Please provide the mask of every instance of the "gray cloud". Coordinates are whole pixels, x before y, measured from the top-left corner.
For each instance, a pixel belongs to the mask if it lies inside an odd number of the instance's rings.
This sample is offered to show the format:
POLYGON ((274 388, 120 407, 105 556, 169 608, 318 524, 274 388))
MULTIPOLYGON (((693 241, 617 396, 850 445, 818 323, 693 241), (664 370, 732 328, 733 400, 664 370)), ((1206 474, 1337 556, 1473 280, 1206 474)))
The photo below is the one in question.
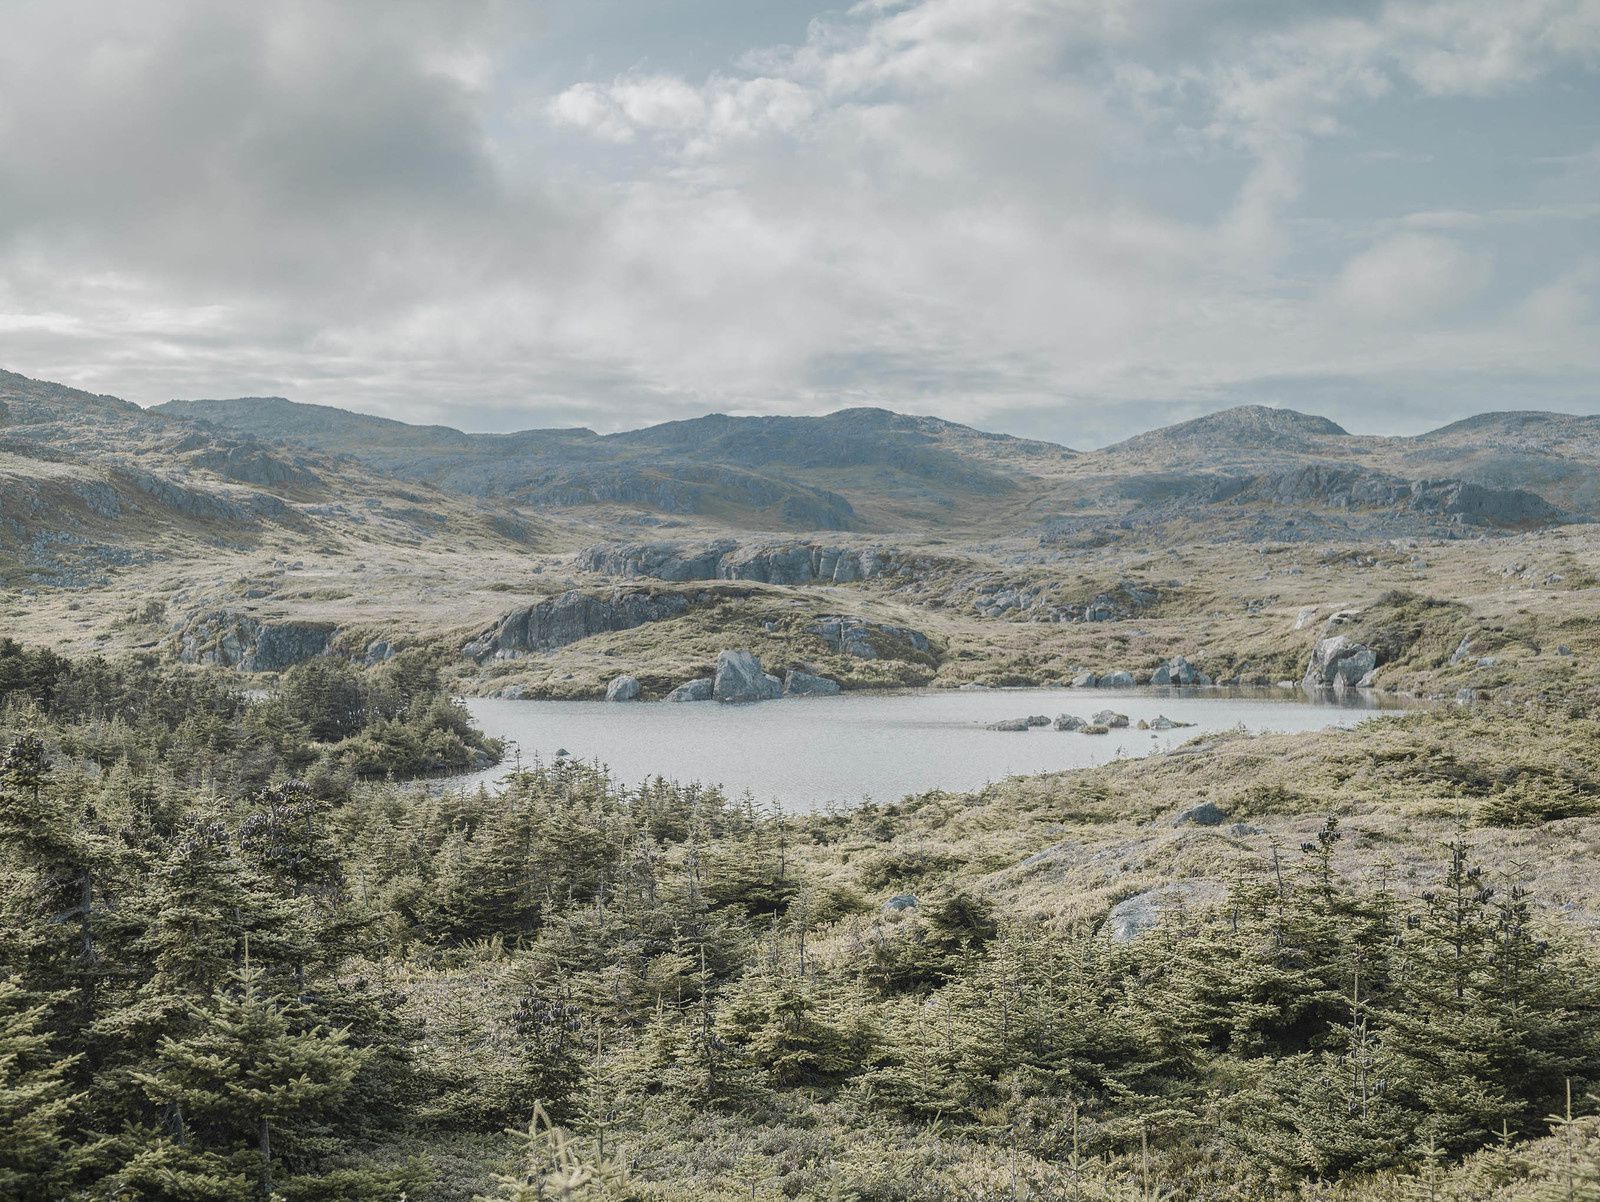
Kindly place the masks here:
POLYGON ((1554 399, 1579 408, 1600 363, 1593 109, 1600 0, 1437 0, 1306 7, 1236 0, 870 0, 840 13, 786 5, 747 27, 725 21, 720 0, 681 4, 672 21, 704 24, 715 55, 697 64, 688 31, 645 59, 605 5, 398 2, 353 4, 55 0, 10 5, 0 17, 0 363, 149 402, 175 396, 269 393, 481 428, 573 422, 611 430, 705 410, 798 412, 877 403, 1091 445, 1177 413, 1264 396, 1309 408, 1336 402, 1352 427, 1554 399), (1420 105, 1462 123, 1489 105, 1502 115, 1481 144, 1407 145, 1420 105), (769 32, 792 43, 731 49, 730 35, 769 32))

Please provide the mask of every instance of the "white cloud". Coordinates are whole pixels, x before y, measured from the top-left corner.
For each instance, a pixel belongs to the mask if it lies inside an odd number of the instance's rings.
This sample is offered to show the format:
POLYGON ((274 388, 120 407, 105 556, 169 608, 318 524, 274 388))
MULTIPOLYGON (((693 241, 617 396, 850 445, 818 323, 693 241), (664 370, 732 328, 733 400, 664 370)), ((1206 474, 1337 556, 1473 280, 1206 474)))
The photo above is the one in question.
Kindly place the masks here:
MULTIPOLYGON (((1266 378, 1454 370, 1464 356, 1489 368, 1600 370, 1593 316, 1565 261, 1519 263, 1514 287, 1491 270, 1507 230, 1584 234, 1596 211, 1571 189, 1479 204, 1455 195, 1373 197, 1329 178, 1321 147, 1362 148, 1362 129, 1387 113, 1528 89, 1553 70, 1594 72, 1600 0, 1392 0, 1331 8, 1218 0, 877 0, 815 19, 798 46, 761 48, 692 74, 651 62, 620 76, 573 69, 527 104, 539 28, 494 3, 217 6, 193 0, 33 0, 0 15, 0 311, 71 316, 7 329, 7 365, 143 398, 269 391, 460 420, 528 404, 609 428, 707 408, 805 410, 868 399, 967 419, 1068 405, 1219 398, 1266 378), (1532 313, 1566 314, 1534 338, 1532 313)), ((1388 151, 1346 156, 1366 172, 1417 170, 1421 156, 1388 151)), ((1504 170, 1440 146, 1440 177, 1504 170)))
POLYGON ((1360 321, 1413 324, 1472 300, 1488 282, 1492 265, 1486 256, 1472 253, 1456 241, 1440 236, 1413 233, 1394 235, 1350 258, 1333 282, 1331 296, 1334 302, 1360 321))

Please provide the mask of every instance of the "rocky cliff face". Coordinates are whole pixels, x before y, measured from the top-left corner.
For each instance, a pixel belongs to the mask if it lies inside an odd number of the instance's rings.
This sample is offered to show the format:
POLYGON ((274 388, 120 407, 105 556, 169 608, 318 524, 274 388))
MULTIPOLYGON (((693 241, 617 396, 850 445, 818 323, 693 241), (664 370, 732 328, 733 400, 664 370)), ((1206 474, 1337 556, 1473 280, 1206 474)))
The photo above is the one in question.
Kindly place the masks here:
POLYGON ((608 599, 573 590, 506 615, 462 648, 462 655, 475 660, 515 658, 525 653, 551 650, 599 633, 631 629, 649 622, 680 616, 690 608, 690 598, 672 593, 657 595, 646 591, 618 594, 608 599))
POLYGON ((177 636, 178 658, 185 663, 232 667, 251 672, 282 671, 331 651, 336 631, 334 623, 297 621, 265 622, 252 616, 228 611, 216 611, 197 616, 184 626, 177 636))
POLYGON ((627 578, 646 577, 672 581, 727 579, 789 585, 857 582, 918 566, 920 561, 897 548, 878 546, 854 548, 802 540, 746 543, 727 539, 708 542, 663 541, 597 545, 580 552, 575 563, 580 570, 627 578))

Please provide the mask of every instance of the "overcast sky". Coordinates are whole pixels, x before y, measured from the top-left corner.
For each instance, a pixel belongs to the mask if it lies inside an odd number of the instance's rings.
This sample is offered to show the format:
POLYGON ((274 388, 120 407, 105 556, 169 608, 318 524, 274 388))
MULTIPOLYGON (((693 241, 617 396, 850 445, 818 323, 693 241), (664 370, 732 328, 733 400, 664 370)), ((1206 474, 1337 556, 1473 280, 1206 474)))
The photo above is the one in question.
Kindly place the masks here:
POLYGON ((1491 407, 1600 412, 1600 0, 875 0, 832 8, 801 0, 372 0, 0 0, 0 366, 138 400, 269 394, 480 430, 579 424, 606 431, 710 411, 807 413, 869 403, 1085 446, 1225 405, 1258 401, 1325 413, 1356 431, 1413 432, 1491 407))

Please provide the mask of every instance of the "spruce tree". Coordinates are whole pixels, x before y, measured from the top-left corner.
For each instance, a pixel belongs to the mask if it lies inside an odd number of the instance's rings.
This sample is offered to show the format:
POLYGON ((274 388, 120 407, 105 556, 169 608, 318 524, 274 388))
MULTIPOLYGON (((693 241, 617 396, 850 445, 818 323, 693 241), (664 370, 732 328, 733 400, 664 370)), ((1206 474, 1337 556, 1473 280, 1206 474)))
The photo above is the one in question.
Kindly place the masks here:
POLYGON ((155 1065, 135 1078, 147 1097, 165 1113, 167 1131, 176 1146, 192 1156, 194 1171, 245 1175, 264 1199, 288 1179, 315 1172, 321 1162, 341 1149, 340 1135, 325 1122, 352 1087, 367 1056, 349 1045, 348 1032, 312 1026, 303 1006, 270 994, 260 969, 246 963, 226 986, 192 1008, 194 1022, 189 1034, 162 1039, 155 1065))
POLYGON ((74 1111, 81 1098, 70 1093, 64 1077, 71 1063, 56 1056, 44 1023, 47 1006, 32 1003, 16 980, 0 979, 0 1197, 15 1202, 49 1202, 65 1195, 82 1155, 70 1140, 74 1111))

